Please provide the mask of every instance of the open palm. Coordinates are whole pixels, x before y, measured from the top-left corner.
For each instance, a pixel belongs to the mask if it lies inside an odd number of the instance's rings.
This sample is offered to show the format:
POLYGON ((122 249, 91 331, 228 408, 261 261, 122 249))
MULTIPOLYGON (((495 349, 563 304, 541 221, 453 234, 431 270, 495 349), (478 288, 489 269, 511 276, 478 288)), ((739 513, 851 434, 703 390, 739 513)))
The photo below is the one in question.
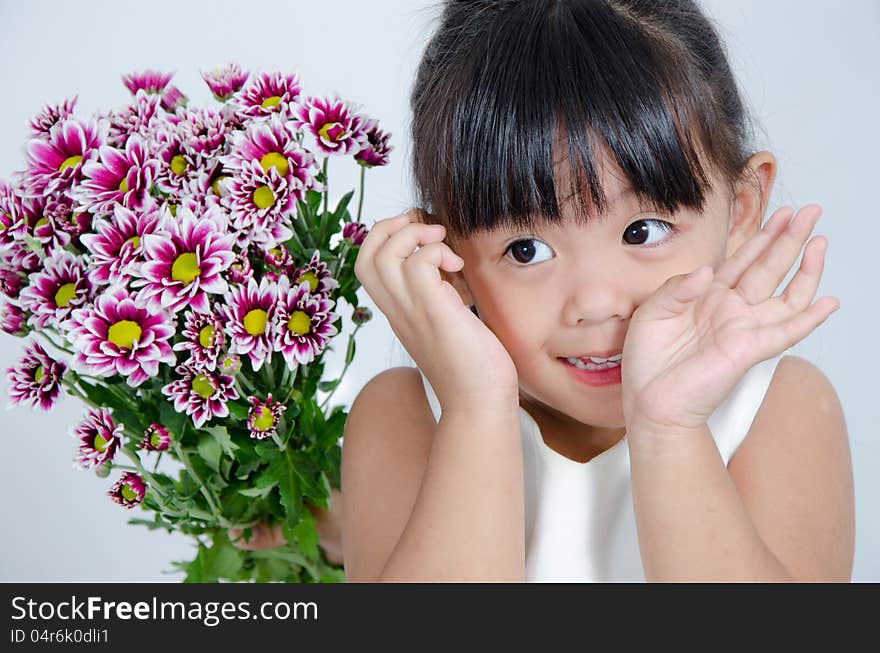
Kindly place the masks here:
POLYGON ((838 299, 829 296, 812 303, 822 275, 827 239, 818 235, 803 248, 823 210, 816 204, 803 206, 791 220, 793 209, 785 207, 774 213, 763 228, 745 243, 715 271, 707 265, 689 274, 672 277, 633 313, 624 345, 622 368, 623 407, 627 426, 636 422, 674 429, 700 428, 750 368, 801 341, 839 307, 838 299), (800 267, 780 296, 772 295, 804 249, 800 267))

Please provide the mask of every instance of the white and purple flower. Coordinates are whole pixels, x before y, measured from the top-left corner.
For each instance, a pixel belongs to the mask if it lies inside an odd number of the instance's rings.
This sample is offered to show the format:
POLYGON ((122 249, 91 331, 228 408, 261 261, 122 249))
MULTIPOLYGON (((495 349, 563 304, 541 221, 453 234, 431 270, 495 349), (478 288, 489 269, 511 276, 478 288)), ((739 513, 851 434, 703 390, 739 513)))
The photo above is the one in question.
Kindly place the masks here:
POLYGON ((176 359, 169 342, 176 330, 170 315, 164 311, 151 311, 138 306, 125 288, 118 286, 112 286, 96 297, 94 305, 75 310, 63 325, 76 352, 73 365, 91 375, 106 377, 116 375, 123 376, 130 387, 137 387, 149 378, 158 375, 160 363, 174 364, 176 359))
POLYGON ((183 364, 176 367, 176 373, 180 378, 162 387, 162 393, 172 399, 176 411, 190 415, 197 429, 213 417, 225 417, 229 414, 227 402, 239 398, 238 393, 234 387, 234 378, 220 372, 196 368, 183 364))
POLYGON ((363 242, 368 232, 368 230, 365 224, 360 222, 348 222, 344 224, 342 235, 343 239, 349 241, 354 246, 360 246, 363 242))
POLYGON ((108 130, 106 144, 118 148, 123 148, 132 135, 138 135, 146 141, 150 140, 156 132, 160 130, 169 119, 161 105, 161 96, 154 94, 149 94, 141 88, 136 94, 132 102, 124 108, 112 112, 106 117, 108 124, 108 130))
POLYGON ((142 502, 146 493, 146 486, 142 478, 137 474, 133 472, 124 472, 120 478, 111 488, 107 493, 113 501, 127 509, 130 509, 142 502))
POLYGON ((89 408, 85 417, 73 430, 72 436, 78 440, 78 450, 74 466, 82 470, 92 469, 111 461, 120 445, 123 426, 114 422, 109 409, 103 408, 89 408))
POLYGON ((47 195, 62 191, 68 191, 80 181, 84 164, 97 157, 99 148, 103 142, 103 134, 97 123, 68 118, 53 126, 47 138, 40 137, 32 139, 26 146, 27 169, 29 177, 30 187, 33 193, 47 195))
POLYGON ((122 150, 107 146, 100 147, 99 152, 100 161, 91 161, 82 166, 83 182, 75 191, 81 209, 100 216, 110 214, 117 203, 129 208, 145 211, 155 206, 155 201, 149 192, 154 180, 158 176, 160 164, 149 151, 144 141, 138 135, 131 135, 122 150))
POLYGON ((61 379, 67 368, 65 364, 50 357, 41 345, 35 341, 30 341, 24 348, 25 354, 16 365, 7 370, 7 376, 10 386, 9 392, 10 398, 10 405, 29 404, 34 408, 38 407, 47 411, 53 407, 60 393, 61 387, 61 379))
POLYGON ((336 279, 332 277, 327 265, 320 261, 320 250, 315 250, 309 262, 298 269, 292 279, 292 285, 297 285, 303 281, 307 281, 309 286, 309 292, 313 294, 319 294, 329 295, 332 290, 339 287, 339 283, 336 279))
POLYGON ((219 311, 225 323, 226 332, 230 339, 230 352, 238 354, 247 354, 250 359, 254 370, 259 370, 265 361, 270 357, 273 350, 275 335, 273 331, 272 319, 277 299, 277 286, 264 277, 258 285, 254 279, 250 279, 247 284, 232 287, 219 311))
POLYGON ((391 135, 379 129, 377 120, 373 119, 366 119, 363 124, 363 129, 366 136, 366 141, 362 149, 354 155, 356 161, 368 167, 374 167, 387 165, 389 158, 389 153, 394 148, 387 143, 391 135))
POLYGON ((160 217, 158 210, 137 213, 116 204, 112 219, 95 219, 93 229, 94 233, 85 234, 80 237, 82 244, 91 254, 89 269, 90 279, 94 285, 123 284, 127 283, 132 272, 144 259, 143 239, 149 234, 157 234, 160 217))
POLYGON ((242 120, 260 119, 275 114, 288 119, 292 114, 294 105, 301 93, 301 87, 299 78, 297 74, 285 75, 278 71, 270 73, 263 73, 259 75, 237 93, 232 101, 235 105, 236 112, 242 120))
POLYGON ((264 401, 254 396, 248 397, 248 401, 251 405, 248 415, 247 424, 250 437, 256 439, 262 439, 275 436, 282 415, 286 408, 282 403, 273 400, 270 392, 264 401))
POLYGON ((249 75, 248 71, 243 71, 237 63, 228 63, 223 66, 210 71, 202 71, 201 75, 203 79, 209 87, 215 98, 219 101, 224 102, 241 89, 245 83, 249 75))
POLYGON ((225 344, 225 339, 222 322, 215 313, 187 311, 185 318, 184 327, 181 335, 183 340, 172 347, 176 351, 190 351, 190 357, 187 362, 194 367, 204 368, 212 371, 216 369, 217 363, 225 344))
POLYGON ((22 308, 30 312, 28 324, 36 328, 53 327, 58 326, 70 314, 73 309, 85 303, 89 298, 92 290, 91 285, 85 273, 85 268, 81 259, 62 249, 56 249, 52 254, 43 260, 43 270, 29 273, 29 284, 20 293, 19 300, 22 308))
POLYGON ((198 313, 210 311, 208 295, 226 293, 228 285, 221 275, 235 260, 231 238, 228 234, 226 217, 218 207, 210 207, 198 218, 188 206, 180 205, 175 216, 165 213, 160 221, 160 233, 147 234, 141 239, 147 261, 139 266, 132 286, 142 288, 138 294, 138 301, 152 312, 165 308, 175 313, 189 306, 198 313))
POLYGON ((137 447, 149 451, 156 451, 160 452, 168 449, 170 445, 171 435, 166 427, 158 423, 151 423, 145 431, 143 438, 137 447))
POLYGON ((0 306, 0 330, 11 335, 21 336, 25 334, 27 330, 25 325, 26 321, 26 316, 17 305, 7 302, 3 302, 0 306))
POLYGON ((345 155, 358 153, 367 143, 367 136, 363 128, 363 120, 346 101, 337 97, 322 98, 318 97, 311 97, 295 107, 292 126, 297 129, 303 129, 312 136, 318 149, 328 155, 345 155))
POLYGON ((58 123, 72 116, 75 105, 77 101, 77 95, 54 105, 45 104, 40 113, 28 122, 34 137, 48 137, 51 129, 58 123))
POLYGON ((264 249, 269 249, 293 237, 291 218, 296 208, 296 200, 304 196, 304 190, 295 176, 281 177, 274 165, 265 172, 259 162, 246 163, 231 177, 223 182, 228 194, 221 199, 221 204, 229 210, 237 246, 244 250, 252 244, 264 249))
POLYGON ((163 91, 175 73, 163 73, 158 71, 148 70, 140 72, 133 72, 122 76, 122 80, 127 89, 135 96, 140 89, 147 93, 158 94, 163 91))
POLYGON ((304 280, 297 286, 291 287, 288 277, 282 276, 278 283, 278 298, 274 315, 277 338, 275 347, 283 356, 289 367, 299 364, 307 364, 323 352, 330 338, 339 332, 333 324, 338 316, 331 312, 334 302, 320 293, 314 295, 310 293, 308 281, 304 280))

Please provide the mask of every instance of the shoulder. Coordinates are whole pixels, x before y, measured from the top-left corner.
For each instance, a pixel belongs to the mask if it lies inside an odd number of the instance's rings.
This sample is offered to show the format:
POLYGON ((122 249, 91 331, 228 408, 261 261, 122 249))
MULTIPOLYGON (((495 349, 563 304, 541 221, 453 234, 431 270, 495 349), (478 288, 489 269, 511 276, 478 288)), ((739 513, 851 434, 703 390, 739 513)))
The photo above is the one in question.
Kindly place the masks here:
POLYGON ((405 527, 416 499, 428 461, 435 430, 435 425, 418 370, 410 367, 396 367, 381 372, 366 383, 353 402, 346 421, 342 448, 341 481, 343 501, 342 524, 343 559, 347 578, 355 582, 371 581, 378 577, 405 527))
POLYGON ((812 363, 798 356, 785 356, 779 361, 766 394, 746 437, 731 459, 728 469, 740 495, 765 543, 796 578, 823 580, 849 580, 854 543, 854 503, 852 470, 847 428, 842 407, 833 385, 823 372, 812 363))

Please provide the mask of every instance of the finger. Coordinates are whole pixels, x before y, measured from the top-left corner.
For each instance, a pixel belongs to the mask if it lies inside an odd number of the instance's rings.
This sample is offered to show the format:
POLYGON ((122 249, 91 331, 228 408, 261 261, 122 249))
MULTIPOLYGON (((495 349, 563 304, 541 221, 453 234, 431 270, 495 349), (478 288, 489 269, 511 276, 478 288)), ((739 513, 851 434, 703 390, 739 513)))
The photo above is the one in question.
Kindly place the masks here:
POLYGON ((377 221, 369 230, 359 249, 355 264, 355 274, 360 281, 364 272, 368 273, 376 252, 391 236, 408 223, 416 220, 413 209, 395 216, 377 221))
POLYGON ((428 225, 420 223, 411 223, 401 229, 388 239, 376 255, 374 264, 377 276, 388 295, 393 307, 402 306, 406 309, 411 308, 412 303, 409 297, 404 279, 403 265, 408 258, 413 255, 415 249, 442 240, 445 235, 445 229, 440 225, 428 225))
POLYGON ((452 304, 429 301, 422 304, 423 308, 431 315, 436 313, 449 311, 451 306, 466 308, 458 293, 450 283, 442 279, 440 272, 441 269, 451 272, 461 270, 465 262, 453 252, 449 246, 442 242, 436 242, 427 244, 409 257, 404 262, 402 266, 403 278, 410 296, 414 298, 429 298, 434 297, 439 286, 442 292, 446 293, 452 304))
POLYGON ((825 296, 815 302, 807 309, 777 324, 765 326, 758 330, 758 352, 764 361, 791 347, 804 339, 829 317, 834 312, 840 308, 840 301, 834 296, 825 296))
POLYGON ((789 222, 794 212, 793 207, 785 206, 774 212, 759 232, 740 246, 735 253, 722 264, 716 272, 715 279, 732 289, 737 285, 742 275, 755 260, 778 236, 789 222))
POLYGON ((806 309, 815 296, 818 289, 823 271, 828 242, 824 236, 817 236, 808 243, 805 249, 799 269, 780 295, 756 307, 758 317, 764 324, 774 324, 806 309))
POLYGON ((764 301, 773 294, 794 264, 822 213, 822 208, 818 205, 812 204, 804 207, 794 216, 788 226, 778 237, 744 273, 735 288, 746 300, 750 304, 754 305, 764 301))

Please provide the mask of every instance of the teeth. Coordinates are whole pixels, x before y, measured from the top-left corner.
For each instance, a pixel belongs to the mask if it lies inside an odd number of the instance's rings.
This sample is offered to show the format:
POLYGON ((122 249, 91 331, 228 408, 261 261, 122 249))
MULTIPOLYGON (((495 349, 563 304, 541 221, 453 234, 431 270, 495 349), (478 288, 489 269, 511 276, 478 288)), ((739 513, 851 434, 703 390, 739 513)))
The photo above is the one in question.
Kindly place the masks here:
POLYGON ((618 355, 605 359, 596 359, 589 357, 585 360, 573 358, 565 358, 572 365, 580 369, 593 370, 591 371, 607 369, 619 366, 622 355, 618 355))

